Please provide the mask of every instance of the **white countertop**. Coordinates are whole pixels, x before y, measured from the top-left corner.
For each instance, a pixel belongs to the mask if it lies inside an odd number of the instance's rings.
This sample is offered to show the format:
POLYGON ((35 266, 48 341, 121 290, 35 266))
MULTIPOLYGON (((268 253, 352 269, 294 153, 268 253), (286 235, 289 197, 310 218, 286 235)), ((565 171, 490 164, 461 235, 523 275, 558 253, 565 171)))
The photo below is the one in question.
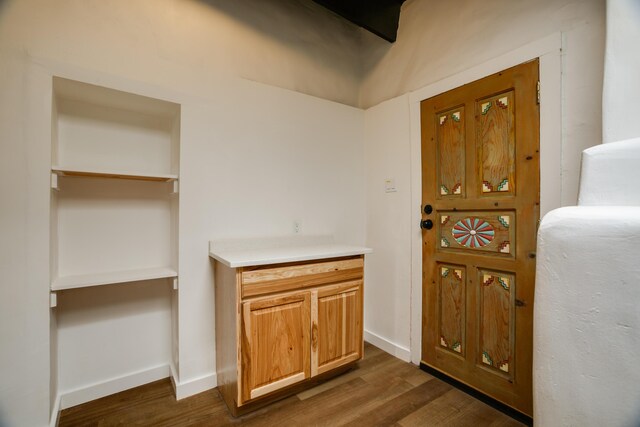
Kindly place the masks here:
POLYGON ((335 243, 331 237, 325 236, 293 236, 291 237, 252 239, 219 240, 209 242, 209 256, 232 268, 251 266, 313 260, 366 254, 371 253, 372 249, 365 247, 335 243))

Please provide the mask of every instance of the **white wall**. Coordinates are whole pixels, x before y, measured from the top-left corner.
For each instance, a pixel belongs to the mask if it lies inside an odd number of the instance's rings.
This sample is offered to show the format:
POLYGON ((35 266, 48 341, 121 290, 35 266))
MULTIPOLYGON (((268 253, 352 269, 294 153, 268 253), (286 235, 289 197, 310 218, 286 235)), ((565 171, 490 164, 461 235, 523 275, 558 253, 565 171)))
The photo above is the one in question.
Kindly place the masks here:
MULTIPOLYGON (((514 1, 508 0, 445 2, 410 0, 403 4, 397 43, 389 46, 381 44, 368 50, 361 96, 362 105, 377 105, 365 111, 367 189, 367 244, 375 250, 369 270, 383 273, 368 275, 368 311, 377 315, 364 321, 369 333, 395 345, 396 352, 416 345, 409 340, 410 316, 391 317, 396 313, 410 313, 412 303, 403 296, 410 293, 411 284, 405 278, 412 273, 410 264, 398 262, 397 255, 422 257, 411 253, 411 236, 418 231, 418 222, 410 220, 419 207, 403 200, 400 207, 391 208, 391 197, 384 193, 383 182, 385 175, 394 176, 401 181, 410 174, 412 153, 408 153, 411 121, 404 93, 421 93, 421 88, 434 85, 479 66, 485 66, 498 57, 502 59, 529 43, 559 33, 562 40, 562 68, 561 129, 558 139, 562 146, 554 157, 562 157, 557 163, 556 178, 551 180, 541 190, 543 199, 550 193, 556 205, 546 205, 545 211, 564 205, 575 205, 577 198, 581 151, 586 148, 601 143, 601 105, 604 37, 604 0, 562 1, 514 1), (389 301, 399 301, 389 315, 378 307, 386 307, 389 301), (395 256, 376 257, 380 250, 395 256)), ((421 184, 418 176, 408 182, 415 186, 421 184)), ((405 189, 399 186, 399 193, 392 196, 399 198, 405 189)), ((415 290, 412 298, 419 300, 421 296, 415 290)), ((541 152, 542 160, 548 154, 541 152)))
POLYGON ((48 190, 48 172, 33 169, 33 165, 47 162, 50 154, 46 149, 34 150, 40 140, 51 139, 46 131, 28 126, 26 119, 29 113, 24 98, 31 94, 35 102, 29 107, 37 112, 42 106, 37 92, 41 87, 26 87, 31 78, 24 56, 19 53, 9 55, 3 51, 0 61, 0 91, 4 94, 0 99, 0 162, 2 178, 0 184, 0 301, 0 425, 43 425, 49 418, 49 305, 47 288, 49 277, 48 240, 49 219, 43 213, 49 210, 48 190))
POLYGON ((87 1, 6 0, 1 7, 0 46, 11 48, 21 47, 32 56, 53 58, 64 63, 91 67, 113 75, 127 75, 137 80, 169 87, 189 88, 195 93, 201 91, 222 72, 351 105, 358 103, 358 84, 361 72, 359 55, 359 29, 309 0, 245 0, 238 2, 223 0, 148 0, 125 2, 115 0, 87 1), (117 52, 118 60, 114 61, 112 55, 117 52))
POLYGON ((58 392, 64 394, 63 408, 83 402, 93 397, 85 392, 73 393, 80 390, 130 375, 163 367, 163 373, 168 373, 171 356, 171 285, 164 279, 151 281, 85 288, 59 293, 56 311, 57 333, 57 354, 58 392))
POLYGON ((374 252, 366 257, 365 324, 365 339, 405 360, 409 360, 411 281, 411 217, 408 209, 411 204, 411 171, 409 166, 411 161, 409 110, 409 98, 405 95, 384 102, 366 111, 365 120, 366 203, 366 242, 368 246, 374 248, 374 252), (395 181, 396 192, 386 192, 385 182, 388 178, 395 181))
POLYGON ((637 102, 640 98, 640 82, 638 75, 640 68, 640 50, 637 46, 640 42, 640 3, 636 0, 607 0, 607 21, 604 86, 603 97, 603 142, 612 142, 634 138, 640 136, 640 121, 638 117, 640 113, 640 107, 637 102))
MULTIPOLYGON (((393 44, 367 42, 364 68, 365 73, 361 95, 362 106, 368 107, 401 94, 417 89, 505 53, 552 33, 563 31, 579 42, 572 52, 566 52, 566 56, 590 66, 581 70, 591 85, 597 88, 599 75, 601 84, 605 0, 493 0, 480 2, 473 0, 463 0, 455 2, 443 2, 424 0, 408 0, 402 5, 397 41, 393 44)), ((598 98, 601 93, 594 93, 598 98)))
POLYGON ((214 361, 211 357, 215 337, 208 329, 214 321, 211 265, 208 256, 208 240, 215 238, 274 236, 292 234, 294 220, 300 221, 302 234, 334 234, 338 240, 364 244, 364 172, 362 128, 363 112, 357 109, 255 83, 239 82, 216 97, 224 102, 183 104, 180 209, 180 380, 187 381, 214 370, 214 361), (203 324, 207 332, 203 337, 203 324))
MULTIPOLYGON (((180 103, 182 107, 180 207, 179 383, 188 384, 205 378, 204 384, 215 384, 214 297, 207 242, 212 238, 293 234, 293 220, 301 221, 303 234, 332 233, 340 240, 364 244, 364 206, 363 111, 348 106, 237 78, 243 76, 352 104, 358 90, 353 85, 348 40, 333 48, 334 41, 350 31, 330 13, 311 12, 306 2, 272 2, 271 7, 257 5, 256 11, 240 10, 254 19, 266 13, 294 16, 302 21, 294 27, 305 41, 294 40, 292 30, 281 25, 256 32, 252 23, 242 23, 224 3, 187 1, 93 2, 23 0, 4 2, 0 8, 0 102, 1 216, 0 359, 0 425, 35 426, 48 425, 50 404, 56 399, 49 390, 50 365, 49 320, 49 170, 51 162, 51 78, 53 74, 180 103)), ((59 323, 64 336, 72 334, 73 313, 67 311, 59 323)), ((63 336, 61 357, 74 352, 63 336)), ((69 380, 68 376, 57 379, 63 387, 69 380)), ((137 331, 120 331, 133 337, 137 331)))

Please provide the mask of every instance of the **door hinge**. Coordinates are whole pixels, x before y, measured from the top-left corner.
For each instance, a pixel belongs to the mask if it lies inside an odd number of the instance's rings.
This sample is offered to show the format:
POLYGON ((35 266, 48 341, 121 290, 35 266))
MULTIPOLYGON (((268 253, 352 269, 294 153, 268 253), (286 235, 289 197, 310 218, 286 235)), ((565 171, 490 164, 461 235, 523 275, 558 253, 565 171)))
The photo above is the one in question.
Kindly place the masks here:
POLYGON ((536 85, 537 93, 537 104, 540 104, 540 90, 541 86, 540 81, 537 81, 537 87, 536 85))

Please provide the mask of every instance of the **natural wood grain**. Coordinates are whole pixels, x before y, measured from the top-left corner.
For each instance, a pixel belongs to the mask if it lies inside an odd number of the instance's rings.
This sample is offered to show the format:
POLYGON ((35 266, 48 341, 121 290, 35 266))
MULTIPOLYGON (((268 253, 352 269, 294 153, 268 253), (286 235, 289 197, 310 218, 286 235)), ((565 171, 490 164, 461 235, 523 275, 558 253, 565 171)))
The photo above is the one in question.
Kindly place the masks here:
POLYGON ((464 106, 434 115, 437 121, 436 125, 437 145, 436 145, 438 160, 438 175, 439 179, 438 186, 440 197, 452 197, 465 195, 465 124, 465 117, 464 106))
POLYGON ((363 259, 359 257, 354 259, 338 260, 327 262, 308 262, 294 265, 262 268, 248 269, 242 272, 242 278, 243 284, 248 284, 272 281, 317 274, 363 267, 363 259))
POLYGON ((363 261, 362 256, 354 259, 338 260, 327 262, 319 262, 299 263, 295 265, 261 268, 242 271, 242 294, 243 298, 279 292, 284 292, 299 289, 306 287, 316 286, 363 278, 363 261))
POLYGON ((219 353, 218 369, 225 369, 217 375, 222 378, 221 393, 231 412, 238 415, 257 408, 296 390, 301 386, 314 385, 316 379, 328 378, 350 368, 363 355, 363 255, 319 261, 310 261, 264 266, 229 268, 217 261, 214 262, 216 286, 226 288, 216 290, 216 317, 216 336, 219 353), (259 294, 245 295, 246 286, 268 286, 255 291, 259 294))
POLYGON ((287 425, 301 425, 340 426, 351 423, 361 425, 399 425, 406 426, 456 425, 477 426, 490 425, 521 426, 518 422, 423 372, 416 367, 393 357, 370 344, 365 344, 365 358, 357 363, 357 368, 307 391, 286 398, 238 418, 233 418, 227 409, 217 389, 212 390, 178 401, 174 398, 170 380, 162 380, 62 411, 59 426, 122 426, 129 425, 152 426, 227 426, 240 424, 260 426, 287 425))
POLYGON ((318 290, 316 289, 311 292, 311 375, 314 376, 318 375, 318 290))
POLYGON ((339 366, 356 360, 361 357, 362 328, 362 314, 360 305, 362 285, 361 281, 348 282, 335 286, 327 286, 319 289, 317 293, 317 340, 318 344, 315 348, 317 354, 314 359, 317 365, 314 370, 318 373, 322 373, 339 366))
POLYGON ((310 377, 310 292, 303 292, 298 294, 252 301, 243 303, 243 318, 244 330, 249 339, 247 347, 241 349, 248 354, 248 359, 243 359, 242 402, 256 398, 310 377))
POLYGON ((297 393, 297 397, 301 400, 305 400, 318 394, 350 381, 357 377, 360 377, 369 372, 376 372, 388 365, 395 359, 389 359, 389 355, 378 348, 365 343, 368 349, 367 356, 357 363, 357 368, 329 380, 312 388, 297 393))
POLYGON ((422 407, 400 420, 397 424, 404 427, 419 426, 432 426, 434 427, 443 426, 447 427, 452 426, 518 426, 522 424, 508 417, 496 419, 495 414, 491 408, 478 401, 472 397, 457 389, 452 389, 436 399, 429 404, 422 407))
POLYGON ((216 323, 216 329, 221 332, 216 334, 216 366, 218 387, 229 408, 234 406, 234 402, 239 401, 238 393, 239 359, 238 339, 240 332, 240 314, 237 308, 239 304, 239 298, 237 290, 239 286, 240 277, 236 270, 228 267, 218 261, 211 259, 214 269, 215 303, 217 307, 227 307, 227 309, 215 309, 216 323))
POLYGON ((464 266, 445 265, 441 263, 439 276, 440 286, 440 316, 439 320, 440 328, 440 345, 461 355, 465 355, 467 348, 465 340, 466 310, 466 270, 464 266))
POLYGON ((487 193, 513 193, 515 186, 514 178, 515 172, 515 137, 514 90, 475 101, 476 121, 476 144, 478 152, 478 160, 477 173, 479 178, 477 182, 479 193, 483 195, 487 193), (507 186, 502 183, 506 180, 507 186))
POLYGON ((273 392, 284 388, 301 382, 309 377, 308 373, 303 371, 292 375, 286 376, 277 380, 268 382, 263 385, 259 387, 252 389, 250 393, 250 398, 255 399, 264 396, 273 392))
POLYGON ((429 381, 402 394, 392 399, 382 406, 373 411, 364 414, 347 424, 351 426, 376 425, 391 425, 413 412, 417 406, 424 406, 451 389, 451 386, 443 382, 437 381, 429 381))
POLYGON ((539 107, 536 100, 536 86, 538 79, 538 61, 534 60, 503 71, 421 102, 423 205, 431 204, 434 213, 422 216, 435 222, 434 230, 423 230, 423 323, 422 357, 423 363, 528 415, 532 414, 532 344, 536 235, 539 212, 539 107), (440 192, 441 168, 451 168, 451 161, 443 161, 438 143, 440 112, 452 111, 464 105, 467 115, 474 111, 474 117, 464 121, 466 194, 455 197, 445 197, 440 192), (466 276, 464 355, 458 354, 441 345, 441 323, 452 311, 451 294, 441 286, 440 268, 447 265, 464 267, 466 276), (493 240, 484 246, 468 247, 453 238, 453 223, 466 218, 486 220, 494 230, 493 240), (497 288, 481 289, 480 270, 509 273, 516 284, 506 298, 497 288), (508 362, 508 372, 484 363, 482 357, 484 343, 496 354, 495 358, 508 362), (508 216, 508 228, 500 222, 499 216, 508 216), (505 179, 508 184, 498 188, 505 179))
POLYGON ((513 367, 511 363, 513 361, 515 344, 513 333, 514 320, 513 318, 515 309, 513 299, 513 291, 515 284, 513 275, 480 269, 478 269, 478 282, 481 283, 479 295, 480 321, 479 340, 480 344, 478 358, 484 365, 500 370, 500 373, 506 375, 510 380, 513 376, 513 367))

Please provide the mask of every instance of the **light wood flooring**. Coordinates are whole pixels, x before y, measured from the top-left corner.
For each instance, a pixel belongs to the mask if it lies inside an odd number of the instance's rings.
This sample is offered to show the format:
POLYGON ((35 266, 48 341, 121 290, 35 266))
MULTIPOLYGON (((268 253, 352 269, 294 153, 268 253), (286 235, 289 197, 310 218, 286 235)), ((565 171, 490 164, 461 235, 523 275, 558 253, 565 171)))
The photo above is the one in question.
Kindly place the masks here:
POLYGON ((365 356, 355 369, 318 386, 276 402, 268 406, 238 418, 232 418, 217 390, 213 389, 179 401, 175 400, 170 379, 158 381, 65 410, 60 415, 59 426, 114 426, 118 425, 155 426, 223 426, 240 424, 254 426, 472 426, 519 426, 523 425, 493 408, 415 367, 396 358, 369 344, 365 344, 365 356))

